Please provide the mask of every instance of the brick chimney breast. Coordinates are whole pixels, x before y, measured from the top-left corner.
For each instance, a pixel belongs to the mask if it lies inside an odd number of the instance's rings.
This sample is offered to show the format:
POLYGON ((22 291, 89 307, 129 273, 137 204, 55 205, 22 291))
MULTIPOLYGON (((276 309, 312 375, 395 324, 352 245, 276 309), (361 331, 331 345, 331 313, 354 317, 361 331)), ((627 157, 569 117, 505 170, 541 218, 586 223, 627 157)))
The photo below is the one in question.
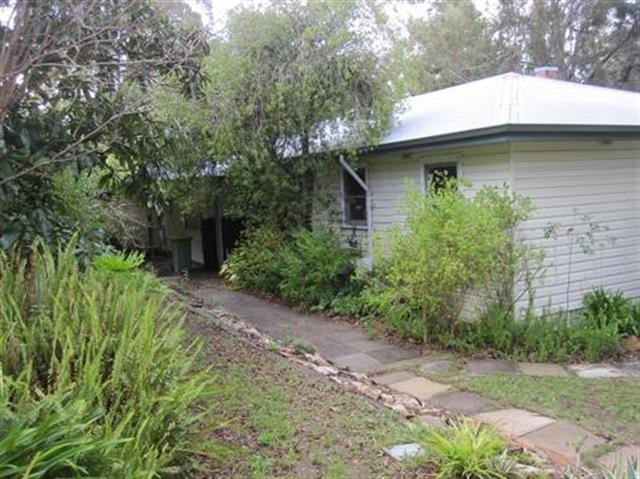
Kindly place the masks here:
POLYGON ((556 66, 551 66, 545 65, 543 66, 539 66, 534 69, 534 76, 543 78, 556 79, 560 78, 559 72, 559 68, 556 66))

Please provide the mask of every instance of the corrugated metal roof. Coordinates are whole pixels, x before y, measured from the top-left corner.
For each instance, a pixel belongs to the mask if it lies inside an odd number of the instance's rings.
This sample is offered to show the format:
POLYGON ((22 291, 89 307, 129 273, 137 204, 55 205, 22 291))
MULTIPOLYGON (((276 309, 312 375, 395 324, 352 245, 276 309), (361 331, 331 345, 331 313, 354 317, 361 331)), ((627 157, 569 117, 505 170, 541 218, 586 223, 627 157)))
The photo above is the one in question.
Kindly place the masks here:
POLYGON ((511 73, 507 73, 406 99, 389 134, 382 140, 381 145, 388 145, 507 126, 522 128, 526 126, 535 126, 537 131, 548 125, 550 132, 564 128, 588 127, 594 132, 599 127, 609 131, 617 128, 640 127, 640 94, 626 91, 511 73))

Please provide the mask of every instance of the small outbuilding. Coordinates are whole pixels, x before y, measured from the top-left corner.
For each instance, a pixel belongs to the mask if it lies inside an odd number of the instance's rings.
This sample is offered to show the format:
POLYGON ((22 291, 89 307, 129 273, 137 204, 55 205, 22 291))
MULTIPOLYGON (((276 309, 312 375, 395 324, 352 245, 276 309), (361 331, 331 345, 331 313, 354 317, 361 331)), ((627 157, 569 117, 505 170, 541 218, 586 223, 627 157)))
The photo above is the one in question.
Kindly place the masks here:
POLYGON ((403 205, 408 182, 426 191, 432 174, 442 172, 454 177, 464 177, 473 183, 465 192, 471 195, 485 184, 506 185, 532 200, 535 211, 520 233, 532 244, 545 250, 545 275, 536 289, 535 309, 580 308, 583 294, 596 286, 619 291, 632 298, 640 299, 640 94, 540 77, 509 73, 406 99, 392 129, 375 150, 366 154, 355 171, 344 161, 316 179, 316 189, 335 200, 331 206, 322 205, 314 210, 314 221, 335 228, 350 245, 361 249, 365 260, 370 262, 373 235, 384 237, 391 227, 404 222, 403 205), (598 225, 593 250, 586 253, 575 245, 577 235, 586 233, 589 223, 598 225), (568 233, 554 238, 546 237, 545 231, 551 224, 568 233))

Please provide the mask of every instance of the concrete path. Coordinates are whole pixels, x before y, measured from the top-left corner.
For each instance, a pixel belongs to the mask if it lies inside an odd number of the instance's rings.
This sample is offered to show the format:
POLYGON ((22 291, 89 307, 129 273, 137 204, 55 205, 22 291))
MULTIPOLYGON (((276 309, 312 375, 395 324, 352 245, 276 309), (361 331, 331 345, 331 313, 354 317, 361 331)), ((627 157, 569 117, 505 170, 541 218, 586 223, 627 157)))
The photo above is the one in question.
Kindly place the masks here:
POLYGON ((340 366, 356 372, 367 372, 391 365, 398 362, 418 358, 418 354, 410 350, 392 345, 385 341, 373 340, 353 325, 340 321, 334 321, 320 315, 301 313, 285 306, 246 293, 229 290, 217 278, 190 280, 189 294, 210 305, 222 307, 279 341, 290 342, 301 340, 313 344, 320 355, 340 366))
MULTIPOLYGON (((555 462, 565 465, 575 464, 582 454, 604 444, 606 440, 591 433, 576 425, 519 409, 498 409, 495 401, 477 394, 457 391, 450 386, 426 378, 420 374, 445 373, 454 362, 448 357, 420 357, 415 351, 394 345, 382 340, 372 340, 356 326, 319 315, 299 312, 280 304, 245 293, 229 290, 218 278, 189 279, 186 285, 179 281, 174 283, 182 289, 186 286, 190 296, 209 306, 220 306, 275 339, 289 344, 300 340, 313 344, 320 355, 339 366, 357 372, 367 373, 378 384, 419 399, 424 403, 454 415, 468 416, 494 427, 513 440, 533 449, 547 453, 555 462)), ((574 375, 589 380, 607 377, 640 378, 640 363, 579 365, 566 367, 552 364, 526 363, 488 359, 465 361, 466 373, 473 376, 488 374, 525 374, 533 376, 553 376, 560 377, 574 375)), ((604 458, 607 464, 640 456, 640 445, 619 448, 604 458)), ((424 416, 421 420, 426 426, 433 427, 439 420, 431 416, 424 416)))

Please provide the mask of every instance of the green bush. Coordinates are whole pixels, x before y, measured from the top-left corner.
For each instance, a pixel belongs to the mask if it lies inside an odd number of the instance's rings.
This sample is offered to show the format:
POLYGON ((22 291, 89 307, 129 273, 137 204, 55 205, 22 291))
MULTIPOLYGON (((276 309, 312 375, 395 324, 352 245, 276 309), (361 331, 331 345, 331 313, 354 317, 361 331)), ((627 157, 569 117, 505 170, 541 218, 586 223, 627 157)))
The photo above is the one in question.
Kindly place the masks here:
POLYGON ((293 239, 283 250, 281 254, 280 267, 281 281, 279 287, 282 297, 306 305, 326 308, 339 294, 345 290, 355 269, 355 254, 342 247, 338 238, 333 232, 327 229, 320 229, 312 231, 305 229, 300 229, 293 234, 293 239))
POLYGON ((281 267, 281 257, 282 251, 285 246, 285 238, 282 233, 266 227, 247 231, 244 237, 229 255, 222 268, 221 273, 231 286, 240 289, 257 290, 275 294, 279 294, 279 287, 282 280, 281 267))
MULTIPOLYGON (((71 243, 55 255, 39 245, 27 260, 0 252, 0 425, 4 442, 0 459, 5 470, 23 471, 25 467, 49 476, 62 471, 61 467, 92 475, 119 477, 147 477, 182 471, 188 466, 189 451, 204 447, 197 436, 198 424, 203 418, 202 401, 211 395, 206 373, 194 371, 194 346, 185 348, 181 307, 169 302, 166 291, 153 275, 138 270, 114 271, 106 267, 81 269, 75 257, 75 245, 71 243), (92 443, 101 446, 97 452, 92 443)), ((123 263, 137 263, 135 259, 124 257, 123 263)))
POLYGON ((466 197, 460 190, 461 182, 452 180, 431 194, 425 195, 417 191, 410 191, 408 195, 406 228, 392 234, 388 256, 376 262, 380 279, 374 293, 380 296, 379 306, 385 320, 398 308, 404 312, 412 312, 419 317, 418 328, 413 314, 400 314, 411 321, 410 325, 397 325, 391 320, 391 325, 402 332, 410 332, 413 336, 419 328, 419 338, 427 341, 430 329, 454 329, 460 318, 460 314, 466 297, 470 293, 481 293, 507 311, 512 310, 513 300, 511 293, 517 277, 517 267, 529 257, 529 250, 514 240, 513 232, 517 225, 528 216, 530 209, 528 201, 503 189, 485 186, 472 198, 466 197))
POLYGON ((487 479, 505 479, 519 477, 514 469, 515 461, 509 458, 507 450, 508 442, 501 436, 490 428, 471 421, 463 421, 450 428, 442 430, 430 430, 422 442, 425 449, 430 455, 437 468, 437 478, 446 479, 466 479, 470 478, 487 479))
POLYGON ((341 246, 339 239, 332 231, 324 229, 314 230, 301 229, 293 232, 290 238, 269 228, 261 228, 247 233, 241 242, 232 252, 223 266, 222 274, 233 287, 244 289, 261 291, 279 295, 285 299, 309 306, 327 308, 338 297, 345 299, 352 296, 360 287, 358 280, 353 277, 355 266, 355 254, 341 246))

